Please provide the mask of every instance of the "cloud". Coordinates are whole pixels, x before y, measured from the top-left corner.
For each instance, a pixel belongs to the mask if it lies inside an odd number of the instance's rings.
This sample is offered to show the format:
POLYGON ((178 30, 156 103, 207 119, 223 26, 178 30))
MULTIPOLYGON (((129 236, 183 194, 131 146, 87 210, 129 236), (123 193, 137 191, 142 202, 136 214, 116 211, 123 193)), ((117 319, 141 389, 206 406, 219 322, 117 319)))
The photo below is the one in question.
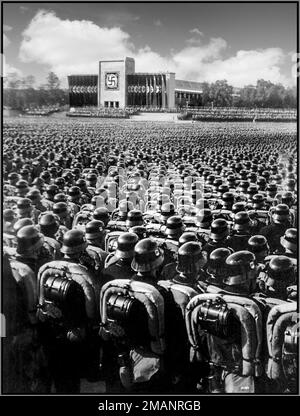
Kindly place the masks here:
POLYGON ((189 32, 193 34, 196 34, 200 36, 204 36, 203 32, 201 32, 198 28, 194 28, 189 31, 189 32))
POLYGON ((20 6, 20 10, 23 14, 24 13, 29 10, 29 7, 25 6, 21 5, 23 6, 20 6))
POLYGON ((21 77, 23 75, 21 70, 12 65, 7 62, 4 55, 2 55, 3 59, 2 64, 3 76, 4 78, 8 78, 11 74, 15 74, 19 77, 21 77))
POLYGON ((12 29, 12 27, 8 25, 3 24, 5 25, 3 25, 3 31, 5 32, 13 30, 12 29))
POLYGON ((35 62, 43 65, 65 79, 66 75, 74 73, 98 73, 98 61, 102 59, 118 59, 128 56, 135 58, 137 72, 165 71, 176 72, 176 78, 203 82, 204 81, 211 82, 221 79, 227 79, 230 84, 236 87, 240 87, 251 83, 255 84, 257 80, 262 78, 275 82, 280 82, 287 85, 292 81, 284 76, 281 69, 288 56, 279 48, 268 48, 260 50, 238 50, 235 55, 229 56, 230 48, 225 39, 219 38, 210 38, 205 44, 201 38, 202 34, 198 28, 191 29, 191 33, 198 35, 197 38, 188 39, 185 46, 179 50, 173 50, 165 57, 147 45, 139 49, 135 47, 129 34, 120 27, 102 27, 90 21, 61 19, 52 12, 46 11, 39 11, 31 21, 23 33, 19 56, 23 62, 35 62))
POLYGON ((116 59, 125 56, 130 49, 129 36, 127 33, 116 27, 110 29, 98 26, 90 21, 80 20, 62 20, 57 17, 51 12, 39 11, 32 20, 23 33, 23 39, 21 43, 19 57, 24 62, 35 62, 47 65, 60 76, 74 73, 97 72, 98 62, 101 58, 110 59, 116 59))
POLYGON ((5 50, 10 43, 11 43, 9 39, 5 33, 3 33, 3 47, 5 50))
POLYGON ((155 19, 153 23, 155 26, 160 27, 162 26, 162 21, 159 19, 155 19))
POLYGON ((113 13, 109 11, 103 12, 99 17, 99 21, 101 22, 105 22, 106 27, 116 26, 121 28, 125 26, 125 25, 129 25, 136 22, 140 20, 140 16, 130 12, 121 10, 119 11, 114 11, 113 13))

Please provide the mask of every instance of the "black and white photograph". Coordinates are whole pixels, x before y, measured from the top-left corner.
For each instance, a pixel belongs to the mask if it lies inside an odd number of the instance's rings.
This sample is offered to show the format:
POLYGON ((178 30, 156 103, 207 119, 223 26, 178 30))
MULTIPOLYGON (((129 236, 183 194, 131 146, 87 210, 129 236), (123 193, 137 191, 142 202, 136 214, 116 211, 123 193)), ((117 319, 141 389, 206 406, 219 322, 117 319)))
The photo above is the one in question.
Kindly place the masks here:
POLYGON ((1 302, 1 396, 97 396, 98 412, 121 410, 124 415, 134 411, 193 411, 199 415, 202 396, 295 396, 299 395, 298 230, 298 152, 299 2, 80 2, 3 2, 2 8, 2 257, 1 302), (160 396, 160 400, 126 404, 126 397, 160 396), (104 397, 125 397, 115 405, 104 397), (185 395, 185 402, 175 399, 185 395))

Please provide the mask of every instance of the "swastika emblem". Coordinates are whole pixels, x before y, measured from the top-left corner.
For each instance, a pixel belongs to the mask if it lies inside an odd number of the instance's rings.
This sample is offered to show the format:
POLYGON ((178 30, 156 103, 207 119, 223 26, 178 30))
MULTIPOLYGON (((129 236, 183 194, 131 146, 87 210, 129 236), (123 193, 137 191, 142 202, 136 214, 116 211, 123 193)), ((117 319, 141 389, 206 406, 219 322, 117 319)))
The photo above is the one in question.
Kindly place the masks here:
POLYGON ((112 73, 106 73, 105 76, 105 85, 106 89, 113 89, 115 90, 119 88, 119 74, 116 72, 112 73))

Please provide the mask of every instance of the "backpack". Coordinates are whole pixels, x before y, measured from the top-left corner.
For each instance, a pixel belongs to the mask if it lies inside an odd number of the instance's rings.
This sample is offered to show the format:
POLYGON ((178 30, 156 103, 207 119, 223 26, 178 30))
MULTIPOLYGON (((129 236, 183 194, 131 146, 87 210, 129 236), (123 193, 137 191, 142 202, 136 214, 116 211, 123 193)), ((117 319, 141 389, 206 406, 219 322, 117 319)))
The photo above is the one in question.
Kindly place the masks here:
POLYGON ((17 284, 21 289, 22 296, 24 303, 25 309, 28 314, 28 319, 29 323, 33 325, 36 324, 36 311, 38 298, 37 291, 36 278, 35 274, 31 268, 27 265, 12 258, 10 263, 12 274, 17 284))
POLYGON ((268 350, 269 356, 267 372, 268 377, 273 380, 280 380, 284 379, 288 384, 290 377, 297 378, 297 368, 294 364, 297 360, 297 353, 298 349, 297 345, 298 339, 298 323, 297 302, 285 302, 280 304, 273 306, 268 313, 266 328, 268 350))
MULTIPOLYGON (((38 275, 38 311, 37 315, 40 322, 47 322, 54 327, 61 327, 66 330, 69 331, 76 327, 82 327, 86 321, 95 321, 97 318, 97 312, 99 285, 85 267, 81 265, 64 261, 53 261, 43 265, 40 269, 38 275)), ((69 333, 70 339, 73 335, 69 333)))
POLYGON ((198 295, 197 291, 191 287, 172 282, 171 280, 162 280, 157 282, 159 283, 157 284, 169 291, 170 291, 176 304, 180 307, 183 317, 185 317, 185 311, 186 307, 189 302, 194 296, 198 295))
MULTIPOLYGON (((203 354, 201 351, 201 336, 204 332, 217 339, 231 339, 240 327, 240 340, 232 340, 232 344, 237 344, 240 350, 237 356, 240 356, 239 362, 233 363, 232 371, 244 376, 258 376, 262 374, 263 368, 261 362, 262 334, 262 315, 259 306, 251 299, 245 297, 220 293, 207 293, 198 295, 191 300, 187 306, 185 318, 188 335, 191 346, 191 360, 199 361, 203 360, 203 354)), ((210 360, 213 364, 227 368, 227 362, 218 357, 218 352, 211 351, 210 360)))
POLYGON ((116 279, 106 283, 102 288, 100 294, 100 308, 101 322, 100 335, 103 340, 113 340, 119 351, 119 363, 120 367, 119 372, 121 383, 126 388, 130 388, 135 384, 149 382, 163 373, 164 369, 163 358, 166 350, 165 335, 165 304, 163 296, 155 286, 144 282, 127 279, 116 279), (146 337, 148 341, 144 343, 146 337), (139 336, 142 332, 143 336, 139 336))

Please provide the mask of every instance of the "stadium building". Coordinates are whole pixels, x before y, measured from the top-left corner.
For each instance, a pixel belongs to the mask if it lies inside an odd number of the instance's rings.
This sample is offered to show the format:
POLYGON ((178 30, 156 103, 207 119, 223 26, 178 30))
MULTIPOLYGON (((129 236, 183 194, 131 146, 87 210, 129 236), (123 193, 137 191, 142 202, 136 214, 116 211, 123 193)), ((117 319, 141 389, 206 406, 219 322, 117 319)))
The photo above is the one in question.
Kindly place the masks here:
POLYGON ((104 60, 99 62, 99 71, 98 75, 69 75, 68 78, 70 107, 77 107, 88 106, 118 108, 130 107, 131 106, 160 108, 168 108, 192 106, 197 106, 201 105, 201 93, 202 95, 201 83, 175 79, 175 73, 171 72, 159 73, 135 73, 135 59, 127 57, 122 60, 104 60))

